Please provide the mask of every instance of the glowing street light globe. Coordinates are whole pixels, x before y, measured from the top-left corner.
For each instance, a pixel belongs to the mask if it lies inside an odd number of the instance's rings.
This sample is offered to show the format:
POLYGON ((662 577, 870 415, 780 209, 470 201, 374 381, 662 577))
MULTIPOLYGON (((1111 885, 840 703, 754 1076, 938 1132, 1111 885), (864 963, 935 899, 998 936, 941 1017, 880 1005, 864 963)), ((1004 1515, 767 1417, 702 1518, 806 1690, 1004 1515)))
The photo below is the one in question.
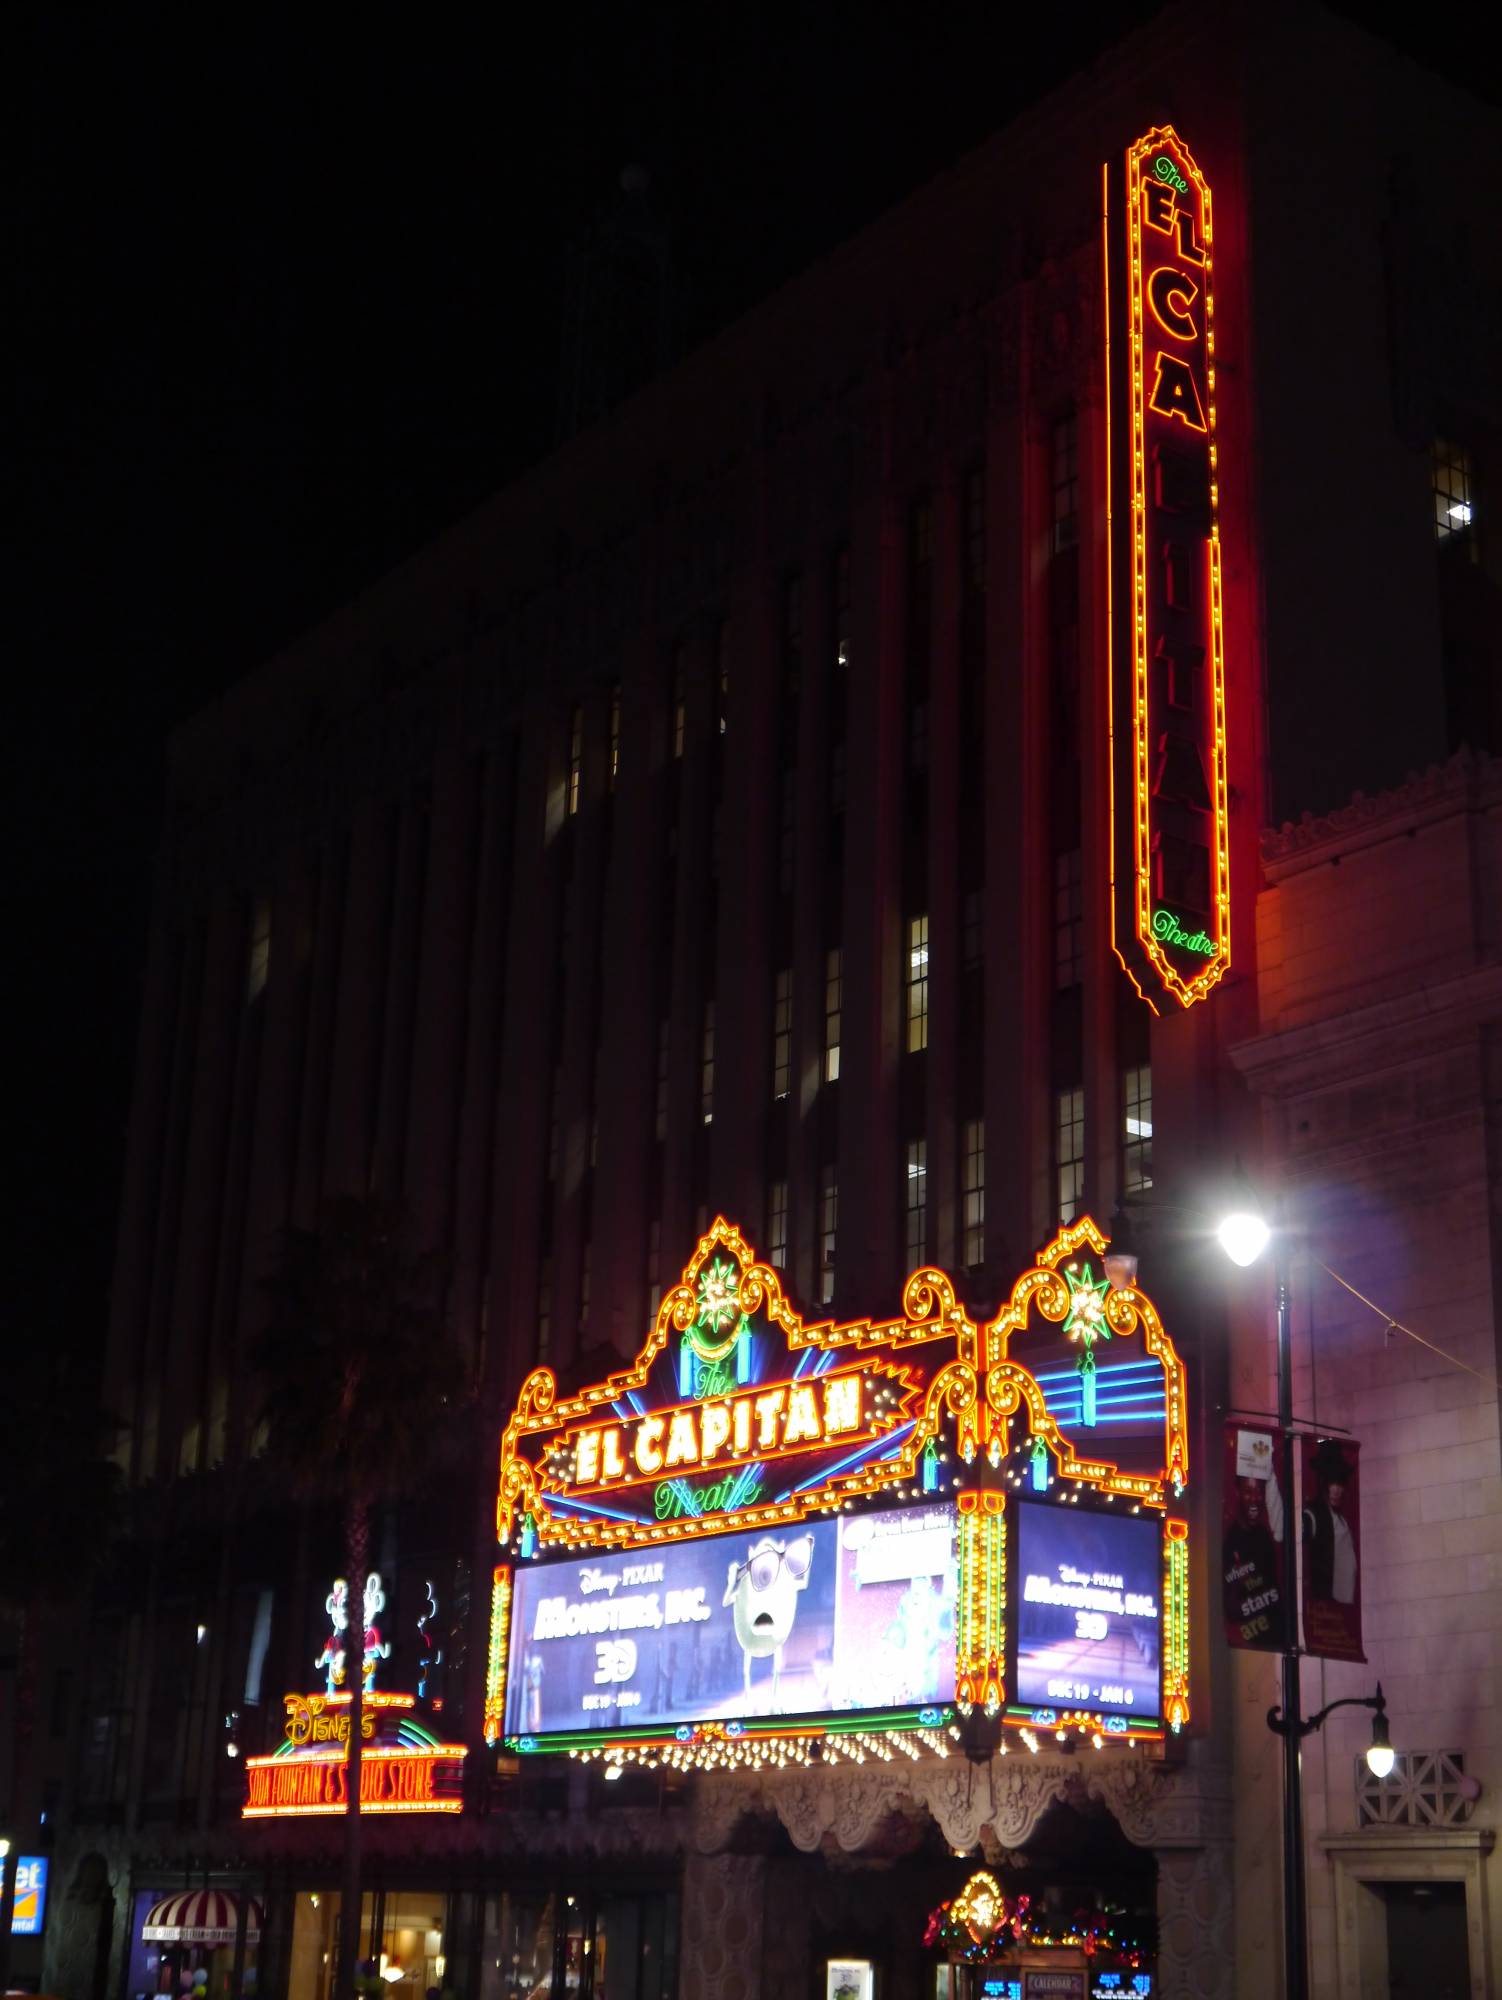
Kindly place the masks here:
POLYGON ((1241 1211, 1229 1214, 1218 1224, 1216 1236, 1225 1254, 1238 1266, 1248 1267, 1262 1255, 1270 1238, 1270 1230, 1262 1217, 1252 1212, 1241 1211))

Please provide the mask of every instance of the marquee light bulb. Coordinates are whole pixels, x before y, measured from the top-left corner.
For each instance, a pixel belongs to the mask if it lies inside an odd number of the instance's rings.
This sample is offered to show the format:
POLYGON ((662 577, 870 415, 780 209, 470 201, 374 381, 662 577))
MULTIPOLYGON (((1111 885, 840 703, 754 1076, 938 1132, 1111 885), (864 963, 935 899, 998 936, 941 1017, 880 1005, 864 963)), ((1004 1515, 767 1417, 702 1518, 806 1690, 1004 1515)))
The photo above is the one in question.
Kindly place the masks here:
POLYGON ((1216 1231, 1217 1239, 1226 1255, 1239 1267, 1248 1267, 1262 1255, 1270 1239, 1270 1231, 1263 1217, 1251 1212, 1239 1211, 1227 1215, 1219 1224, 1216 1231))

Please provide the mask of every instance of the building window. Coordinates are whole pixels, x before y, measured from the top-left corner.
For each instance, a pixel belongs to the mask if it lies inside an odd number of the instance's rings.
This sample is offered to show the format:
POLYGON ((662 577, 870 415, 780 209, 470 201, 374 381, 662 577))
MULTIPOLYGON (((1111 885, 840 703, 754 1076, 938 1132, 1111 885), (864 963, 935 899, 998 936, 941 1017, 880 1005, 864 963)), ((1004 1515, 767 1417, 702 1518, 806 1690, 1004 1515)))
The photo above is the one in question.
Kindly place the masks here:
POLYGON ((553 1067, 550 1088, 547 1172, 550 1183, 557 1180, 561 1161, 561 1128, 562 1064, 556 1061, 553 1067))
POLYGON ((715 1002, 710 1000, 705 1003, 701 1044, 701 1118, 705 1125, 712 1124, 715 1068, 715 1002))
POLYGON ((767 1238, 769 1261, 779 1270, 786 1270, 788 1249, 788 1218, 789 1186, 786 1180, 771 1182, 768 1195, 768 1217, 767 1238))
POLYGON ((967 1268, 975 1269, 985 1262, 985 1131, 984 1120, 965 1121, 962 1133, 962 1261, 967 1268))
POLYGON ((661 1263, 661 1242, 662 1226, 660 1218, 655 1218, 649 1223, 646 1268, 646 1273, 649 1317, 655 1320, 662 1298, 661 1263))
POLYGON ((908 1141, 906 1149, 905 1174, 905 1247, 909 1266, 914 1267, 926 1261, 927 1230, 926 1139, 908 1141))
POLYGON ((797 793, 797 768, 788 768, 782 772, 780 787, 778 848, 778 885, 780 895, 790 895, 794 885, 796 846, 797 793))
POLYGON ((1082 1087, 1071 1087, 1055 1093, 1055 1160, 1058 1213, 1064 1223, 1072 1222, 1079 1210, 1084 1192, 1085 1151, 1084 1092, 1082 1087))
POLYGON ((670 1039, 670 1021, 664 1017, 658 1023, 654 1110, 654 1138, 661 1143, 667 1135, 669 1091, 670 1039))
POLYGON ((685 752, 687 701, 686 668, 684 650, 680 644, 675 650, 673 659, 671 728, 672 732, 672 753, 675 760, 681 760, 685 752))
POLYGON ((610 691, 608 781, 609 789, 612 793, 616 788, 619 773, 621 722, 621 689, 619 683, 614 683, 610 691))
POLYGON ((826 1305, 833 1300, 838 1214, 838 1183, 836 1167, 830 1164, 823 1167, 821 1176, 819 1212, 819 1302, 826 1305))
POLYGON ((1082 979, 1083 946, 1082 854, 1078 848, 1054 856, 1054 987, 1061 991, 1078 985, 1082 979))
POLYGON ((268 899, 258 898, 253 907, 247 964, 247 1001, 254 1002, 265 989, 269 976, 269 959, 271 943, 271 906, 268 899))
POLYGON ((579 1320, 581 1327, 587 1326, 590 1314, 591 1288, 592 1244, 587 1238, 582 1245, 581 1253, 579 1287, 579 1320))
POLYGON ((964 586, 969 593, 983 593, 985 589, 986 551, 985 476, 981 468, 972 468, 966 476, 964 486, 963 515, 964 555, 964 586))
POLYGON ((841 548, 835 554, 833 586, 834 632, 834 655, 836 667, 843 670, 848 667, 850 658, 850 565, 849 550, 841 548))
POLYGON ((772 1069, 773 1073, 773 1098, 778 1101, 786 1099, 790 1094, 792 1053, 793 976, 791 968, 784 968, 776 974, 774 994, 773 1041, 772 1069))
POLYGON ((928 1037, 928 916, 924 914, 910 919, 908 925, 906 981, 906 1048, 909 1053, 926 1050, 928 1037))
POLYGON ((980 970, 984 953, 983 894, 980 886, 972 886, 964 891, 961 912, 962 956, 964 971, 969 972, 980 970))
POLYGON ((553 1260, 549 1255, 542 1257, 539 1268, 536 1319, 536 1360, 546 1360, 551 1350, 552 1309, 553 1305, 553 1260))
POLYGON ((1073 413, 1053 425, 1051 444, 1052 550, 1057 553, 1075 546, 1078 540, 1079 481, 1078 476, 1078 423, 1073 413))
POLYGON ((571 713, 569 747, 569 761, 567 799, 567 812, 570 817, 576 815, 579 809, 583 748, 583 710, 576 706, 571 713))
POLYGON ((824 999, 824 1047, 823 1070, 825 1083, 833 1083, 839 1080, 842 1019, 842 950, 837 947, 826 951, 824 999))
POLYGON ((784 596, 784 697, 795 701, 800 691, 802 657, 804 636, 802 579, 795 575, 787 580, 784 596))
POLYGON ((1470 455, 1464 448, 1443 440, 1436 440, 1433 447, 1432 476, 1435 534, 1440 542, 1467 535, 1473 523, 1473 503, 1470 455))
POLYGON ((1123 1117, 1123 1189, 1128 1194, 1149 1191, 1152 1186, 1152 1092, 1150 1064, 1125 1069, 1122 1078, 1123 1117))
POLYGON ((916 773, 927 772, 929 762, 929 714, 927 701, 919 700, 911 704, 909 712, 908 750, 910 769, 916 773))

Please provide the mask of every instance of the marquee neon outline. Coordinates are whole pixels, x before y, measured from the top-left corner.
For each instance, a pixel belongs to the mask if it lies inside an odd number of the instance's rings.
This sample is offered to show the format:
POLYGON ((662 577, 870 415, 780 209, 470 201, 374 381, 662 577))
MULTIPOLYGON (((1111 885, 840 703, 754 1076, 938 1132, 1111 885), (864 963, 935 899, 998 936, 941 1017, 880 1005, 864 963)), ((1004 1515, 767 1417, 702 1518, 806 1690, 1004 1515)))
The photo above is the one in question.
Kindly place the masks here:
MULTIPOLYGON (((494 1566, 484 1719, 486 1743, 502 1742, 517 1539, 525 1523, 538 1551, 655 1549, 676 1541, 789 1523, 842 1511, 852 1499, 913 1498, 924 1447, 951 1428, 959 1465, 952 1489, 960 1542, 954 1705, 891 1714, 699 1725, 680 1732, 664 1724, 567 1732, 511 1741, 512 1749, 629 1761, 734 1765, 807 1761, 810 1743, 888 1739, 912 1756, 919 1741, 942 1751, 945 1723, 980 1707, 1014 1729, 1034 1722, 1033 1711, 1007 1711, 1006 1682, 1007 1454, 1042 1443, 1058 1482, 1163 1518, 1163 1716, 1142 1726, 1079 1709, 1056 1721, 1130 1742, 1155 1741, 1189 1721, 1187 1524, 1166 1511, 1189 1476, 1184 1367, 1149 1297, 1134 1286, 1110 1292, 1103 1309, 1112 1338, 1138 1336, 1164 1376, 1164 1464, 1157 1474, 1123 1472, 1115 1462, 1082 1454, 1056 1420, 1036 1376, 1008 1353, 1014 1336, 1063 1323, 1071 1310, 1072 1259, 1104 1256, 1108 1241, 1088 1216, 1059 1230, 990 1321, 976 1325, 943 1272, 924 1266, 906 1280, 901 1318, 805 1324, 783 1293, 779 1272, 760 1263, 738 1227, 717 1216, 660 1308, 636 1364, 563 1399, 551 1368, 528 1374, 502 1436, 497 1491, 497 1534, 504 1559, 494 1566), (899 1350, 921 1376, 920 1345, 940 1343, 912 1392, 919 1400, 913 1431, 895 1457, 828 1475, 816 1488, 783 1498, 666 1520, 636 1521, 555 1512, 569 1496, 550 1492, 540 1473, 544 1444, 642 1388, 669 1339, 693 1322, 697 1273, 711 1257, 725 1253, 740 1265, 739 1307, 748 1316, 761 1312, 787 1339, 788 1350, 899 1350)), ((788 1454, 773 1451, 746 1463, 768 1463, 788 1454)))

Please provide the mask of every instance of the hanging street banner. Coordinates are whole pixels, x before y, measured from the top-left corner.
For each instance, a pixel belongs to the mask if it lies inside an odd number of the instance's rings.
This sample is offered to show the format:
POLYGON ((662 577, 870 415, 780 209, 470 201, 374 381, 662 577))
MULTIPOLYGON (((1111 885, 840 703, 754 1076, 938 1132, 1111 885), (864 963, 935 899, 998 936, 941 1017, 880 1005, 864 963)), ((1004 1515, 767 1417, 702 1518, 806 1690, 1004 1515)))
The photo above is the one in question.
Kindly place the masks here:
POLYGON ((1305 1651, 1312 1656, 1364 1663, 1361 1627, 1361 1586, 1359 1444, 1349 1439, 1318 1439, 1306 1435, 1301 1441, 1303 1506, 1300 1566, 1305 1651))
POLYGON ((1278 1433, 1231 1421, 1225 1428, 1222 1565, 1224 1629, 1228 1645, 1242 1649, 1280 1652, 1284 1644, 1284 1554, 1285 1508, 1277 1477, 1278 1433))

